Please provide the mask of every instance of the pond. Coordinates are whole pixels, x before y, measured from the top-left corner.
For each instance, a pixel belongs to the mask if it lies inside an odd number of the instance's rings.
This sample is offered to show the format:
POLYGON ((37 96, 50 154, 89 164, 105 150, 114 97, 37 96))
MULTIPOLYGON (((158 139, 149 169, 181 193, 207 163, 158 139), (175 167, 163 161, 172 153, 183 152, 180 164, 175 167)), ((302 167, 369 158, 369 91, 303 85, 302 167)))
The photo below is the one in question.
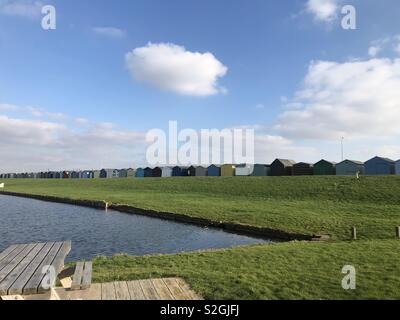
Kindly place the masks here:
POLYGON ((72 240, 72 249, 67 261, 90 260, 97 256, 113 256, 120 253, 132 255, 167 254, 208 249, 227 248, 235 246, 273 242, 230 233, 217 229, 204 228, 196 226, 168 221, 144 216, 127 214, 114 211, 106 211, 89 208, 0 195, 0 252, 10 245, 14 244, 72 240))

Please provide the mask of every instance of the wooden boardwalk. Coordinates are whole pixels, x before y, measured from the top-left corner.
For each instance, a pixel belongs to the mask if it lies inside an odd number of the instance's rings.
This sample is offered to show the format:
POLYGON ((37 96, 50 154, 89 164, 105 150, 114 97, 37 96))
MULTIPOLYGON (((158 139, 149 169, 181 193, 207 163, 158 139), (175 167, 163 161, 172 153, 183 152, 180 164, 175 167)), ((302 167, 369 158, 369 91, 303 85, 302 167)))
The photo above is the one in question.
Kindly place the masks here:
MULTIPOLYGON (((92 284, 90 288, 85 290, 73 291, 67 290, 60 288, 55 289, 52 295, 52 299, 69 300, 163 300, 167 301, 174 300, 204 300, 189 288, 188 284, 183 279, 177 278, 165 278, 163 279, 154 279, 131 281, 114 282, 99 284, 92 284)), ((41 295, 24 296, 24 300, 49 300, 49 294, 41 295)))

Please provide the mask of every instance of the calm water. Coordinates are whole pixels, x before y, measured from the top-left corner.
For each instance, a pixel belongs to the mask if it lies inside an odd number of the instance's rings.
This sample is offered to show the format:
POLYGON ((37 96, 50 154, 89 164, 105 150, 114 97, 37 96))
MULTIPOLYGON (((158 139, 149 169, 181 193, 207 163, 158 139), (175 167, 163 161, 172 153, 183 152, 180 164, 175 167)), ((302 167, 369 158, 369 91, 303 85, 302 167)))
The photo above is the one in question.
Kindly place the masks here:
POLYGON ((165 254, 216 248, 226 248, 234 246, 260 243, 264 243, 267 241, 229 233, 220 230, 203 228, 195 226, 135 215, 131 215, 112 211, 105 211, 82 207, 0 195, 0 252, 11 244, 71 240, 72 242, 72 250, 68 257, 68 261, 74 261, 82 259, 92 259, 98 255, 111 256, 120 253, 126 253, 130 255, 165 254))

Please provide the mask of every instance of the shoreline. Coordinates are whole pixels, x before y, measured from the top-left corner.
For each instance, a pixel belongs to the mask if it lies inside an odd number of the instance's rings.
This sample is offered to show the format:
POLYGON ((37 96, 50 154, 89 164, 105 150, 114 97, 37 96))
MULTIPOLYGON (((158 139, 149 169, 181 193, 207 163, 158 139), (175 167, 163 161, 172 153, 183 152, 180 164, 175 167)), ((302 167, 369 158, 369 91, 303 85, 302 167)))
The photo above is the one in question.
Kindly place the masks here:
POLYGON ((82 200, 41 195, 30 194, 5 191, 0 191, 0 195, 12 196, 16 197, 33 199, 47 202, 51 202, 67 204, 104 210, 107 208, 113 210, 123 213, 134 214, 182 223, 185 223, 202 227, 208 227, 223 230, 227 232, 269 240, 275 240, 292 241, 296 240, 301 241, 326 241, 330 238, 326 236, 308 235, 288 232, 267 228, 251 226, 239 224, 223 222, 219 222, 208 219, 192 217, 182 214, 167 212, 161 212, 153 210, 143 209, 127 205, 113 204, 108 204, 104 201, 86 200, 82 200))

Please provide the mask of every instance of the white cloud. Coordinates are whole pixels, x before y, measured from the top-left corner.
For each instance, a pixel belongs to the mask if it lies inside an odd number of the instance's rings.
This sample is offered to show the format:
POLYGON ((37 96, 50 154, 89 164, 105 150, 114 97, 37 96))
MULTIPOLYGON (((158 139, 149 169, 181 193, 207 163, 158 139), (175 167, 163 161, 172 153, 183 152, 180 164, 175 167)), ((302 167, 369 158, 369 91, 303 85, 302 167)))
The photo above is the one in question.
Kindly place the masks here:
POLYGON ((149 84, 163 90, 175 92, 182 95, 201 96, 208 96, 220 93, 224 93, 226 90, 218 85, 218 80, 226 75, 228 69, 209 52, 203 53, 187 51, 184 47, 168 43, 153 44, 149 43, 147 46, 134 49, 133 51, 126 54, 126 64, 133 77, 138 81, 149 84))
POLYGON ((99 169, 103 167, 116 167, 120 168, 133 166, 135 161, 142 160, 138 155, 143 154, 146 143, 145 133, 131 130, 122 130, 110 124, 91 124, 84 128, 80 127, 77 129, 66 123, 39 120, 13 118, 0 114, 0 147, 2 151, 0 161, 1 172, 10 172, 54 170, 92 169, 99 169))
POLYGON ((77 118, 76 117, 75 122, 80 125, 85 125, 89 124, 89 120, 85 118, 77 118))
POLYGON ((57 112, 49 112, 41 108, 39 108, 31 106, 26 106, 28 107, 18 107, 18 110, 22 112, 26 112, 30 114, 35 117, 40 118, 46 117, 50 119, 57 120, 62 120, 67 118, 69 117, 65 114, 57 112))
POLYGON ((11 16, 16 16, 20 17, 33 18, 40 16, 41 10, 44 5, 41 1, 25 0, 0 0, 0 14, 11 16))
POLYGON ((291 140, 281 136, 277 135, 273 135, 258 133, 255 137, 255 163, 270 163, 277 158, 281 158, 290 159, 297 161, 313 161, 313 159, 317 159, 321 156, 315 148, 303 146, 295 143, 291 140))
POLYGON ((400 39, 398 39, 398 43, 396 45, 395 43, 394 50, 395 52, 400 55, 400 39))
POLYGON ((337 17, 338 5, 338 0, 308 0, 306 4, 306 11, 311 14, 313 15, 315 20, 321 22, 330 22, 334 21, 337 17))
POLYGON ((368 54, 372 57, 376 57, 378 54, 382 49, 381 47, 377 46, 371 46, 368 51, 368 54))
POLYGON ((400 127, 398 123, 400 116, 400 59, 371 59, 367 60, 351 61, 342 63, 326 61, 319 61, 311 63, 303 84, 303 88, 296 93, 291 103, 295 103, 300 107, 296 110, 288 110, 280 116, 275 128, 282 136, 298 139, 315 139, 322 140, 337 139, 343 136, 355 138, 386 138, 400 135, 400 127))
POLYGON ((368 54, 372 57, 375 57, 380 53, 386 49, 389 49, 393 51, 398 54, 400 54, 400 35, 396 35, 394 36, 390 36, 375 40, 370 43, 370 46, 368 50, 368 54))
POLYGON ((0 104, 0 111, 14 111, 18 110, 18 106, 10 104, 0 104))
POLYGON ((96 27, 92 29, 96 34, 112 38, 118 38, 116 39, 124 38, 126 35, 126 31, 123 30, 115 27, 96 27))

